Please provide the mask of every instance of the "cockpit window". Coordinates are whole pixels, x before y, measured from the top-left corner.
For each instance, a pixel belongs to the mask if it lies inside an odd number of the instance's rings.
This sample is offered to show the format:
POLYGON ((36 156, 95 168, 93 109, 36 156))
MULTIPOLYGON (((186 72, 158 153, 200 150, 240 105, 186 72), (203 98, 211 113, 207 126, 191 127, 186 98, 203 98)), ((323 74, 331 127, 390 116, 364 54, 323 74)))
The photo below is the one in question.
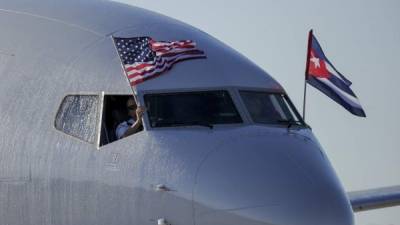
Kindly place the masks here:
POLYGON ((272 124, 304 125, 302 120, 288 99, 284 94, 269 93, 265 92, 249 91, 240 91, 240 94, 247 109, 252 119, 255 123, 272 124))
POLYGON ((95 95, 71 95, 65 97, 60 107, 56 116, 55 123, 55 128, 65 133, 90 143, 95 143, 96 139, 97 124, 99 113, 99 96, 95 95))
POLYGON ((135 123, 136 119, 136 109, 132 109, 133 105, 136 104, 132 95, 103 95, 69 95, 64 98, 57 112, 54 125, 56 129, 61 131, 66 134, 73 136, 82 140, 100 147, 121 139, 122 137, 118 137, 118 131, 124 135, 124 137, 135 134, 143 130, 143 126, 141 122, 135 123), (126 133, 128 129, 132 133, 126 134, 126 133), (135 128, 134 130, 129 128, 135 128))
MULTIPOLYGON (((128 105, 131 105, 129 99, 134 97, 131 95, 105 95, 103 105, 103 112, 102 116, 100 141, 99 145, 102 146, 111 143, 120 139, 122 137, 118 137, 118 132, 126 132, 129 127, 133 125, 137 118, 132 118, 132 112, 129 111, 128 105)), ((137 133, 143 130, 143 126, 140 126, 136 133, 137 133)), ((136 110, 132 111, 135 115, 136 110)))
POLYGON ((242 123, 242 120, 228 92, 226 91, 202 91, 200 92, 185 92, 175 93, 153 94, 148 94, 144 96, 151 127, 166 127, 189 126, 206 126, 211 127, 216 124, 229 124, 242 123))

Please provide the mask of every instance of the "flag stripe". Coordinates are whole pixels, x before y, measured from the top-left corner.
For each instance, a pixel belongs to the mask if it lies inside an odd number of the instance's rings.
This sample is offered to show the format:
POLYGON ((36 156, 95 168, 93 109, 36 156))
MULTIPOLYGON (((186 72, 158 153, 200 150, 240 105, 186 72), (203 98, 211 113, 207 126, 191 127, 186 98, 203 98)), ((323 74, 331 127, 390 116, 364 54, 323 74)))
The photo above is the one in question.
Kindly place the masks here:
POLYGON ((326 95, 336 102, 341 105, 347 110, 353 114, 359 116, 365 117, 366 116, 365 113, 361 107, 354 107, 349 104, 345 104, 347 103, 342 99, 341 99, 339 95, 322 82, 315 78, 313 78, 309 80, 308 83, 314 87, 319 90, 326 95))
POLYGON ((129 72, 133 70, 140 70, 147 67, 155 65, 152 63, 141 63, 143 64, 131 65, 126 65, 125 68, 126 72, 129 72))
POLYGON ((144 75, 153 73, 153 71, 158 70, 164 67, 165 64, 171 64, 171 65, 176 61, 183 58, 188 59, 192 57, 194 58, 198 58, 205 57, 205 55, 179 55, 174 57, 166 59, 163 58, 163 59, 150 69, 146 71, 135 73, 128 76, 129 79, 132 79, 138 76, 144 76, 144 75))
MULTIPOLYGON (((133 81, 131 81, 131 85, 136 85, 149 79, 151 79, 160 76, 165 71, 163 71, 155 73, 150 76, 141 77, 140 79, 133 81)), ((191 57, 186 58, 182 58, 180 59, 175 61, 174 64, 180 62, 192 59, 202 59, 207 57, 205 56, 193 56, 191 57)), ((171 69, 173 65, 172 64, 170 68, 167 69, 171 69)))
POLYGON ((188 40, 174 41, 169 42, 165 41, 155 41, 152 39, 151 38, 150 44, 156 46, 168 46, 180 43, 195 43, 191 40, 188 40))
POLYGON ((347 86, 345 82, 341 79, 332 74, 330 74, 332 75, 328 78, 330 82, 334 84, 337 88, 346 93, 355 97, 355 95, 352 90, 351 90, 349 86, 347 86))
POLYGON ((339 88, 329 80, 325 78, 315 78, 326 85, 332 89, 333 89, 334 92, 338 94, 341 98, 342 99, 354 107, 361 108, 360 102, 358 100, 355 96, 350 95, 339 88))
POLYGON ((181 61, 189 59, 198 58, 201 56, 193 56, 187 55, 189 56, 183 56, 179 57, 174 60, 169 62, 165 62, 147 73, 142 74, 138 74, 134 76, 129 78, 131 80, 129 81, 134 81, 138 79, 149 77, 150 77, 159 72, 161 72, 170 67, 175 63, 181 61))
POLYGON ((199 50, 182 50, 184 51, 179 51, 173 52, 173 51, 166 53, 160 55, 160 56, 165 57, 175 57, 173 56, 183 54, 187 54, 198 55, 203 54, 205 53, 199 50))
POLYGON ((175 55, 171 57, 162 57, 158 58, 157 62, 153 65, 141 70, 133 70, 128 73, 127 72, 128 78, 133 78, 133 77, 138 75, 142 75, 146 73, 152 72, 152 70, 159 68, 161 64, 162 65, 165 62, 169 63, 175 60, 176 60, 177 57, 186 55, 199 56, 206 56, 203 54, 193 54, 191 52, 180 54, 179 55, 175 55))

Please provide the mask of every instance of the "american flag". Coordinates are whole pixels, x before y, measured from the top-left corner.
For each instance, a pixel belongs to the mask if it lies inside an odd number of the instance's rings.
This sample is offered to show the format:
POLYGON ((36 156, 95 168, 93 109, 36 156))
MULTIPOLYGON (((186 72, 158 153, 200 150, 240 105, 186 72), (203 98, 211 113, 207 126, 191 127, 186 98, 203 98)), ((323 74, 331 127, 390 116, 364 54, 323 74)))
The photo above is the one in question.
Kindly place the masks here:
POLYGON ((190 59, 201 58, 206 58, 204 52, 196 48, 196 43, 190 40, 174 41, 169 42, 167 41, 156 41, 149 37, 139 37, 125 38, 113 37, 115 45, 121 60, 128 79, 132 87, 142 82, 160 75, 164 72, 169 70, 177 62, 190 59))

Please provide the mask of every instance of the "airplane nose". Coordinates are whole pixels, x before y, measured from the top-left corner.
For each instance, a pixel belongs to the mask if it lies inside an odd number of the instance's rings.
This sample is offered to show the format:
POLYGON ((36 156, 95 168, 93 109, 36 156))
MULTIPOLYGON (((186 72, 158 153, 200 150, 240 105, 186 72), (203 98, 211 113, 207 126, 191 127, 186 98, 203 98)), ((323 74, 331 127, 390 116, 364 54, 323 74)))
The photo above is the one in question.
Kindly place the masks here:
POLYGON ((200 168, 196 176, 196 184, 194 192, 195 212, 195 221, 197 225, 227 224, 282 225, 350 225, 354 224, 352 211, 345 193, 328 160, 321 151, 319 146, 309 139, 300 136, 286 133, 278 135, 268 135, 268 139, 255 136, 249 137, 239 137, 225 143, 209 155, 200 168))

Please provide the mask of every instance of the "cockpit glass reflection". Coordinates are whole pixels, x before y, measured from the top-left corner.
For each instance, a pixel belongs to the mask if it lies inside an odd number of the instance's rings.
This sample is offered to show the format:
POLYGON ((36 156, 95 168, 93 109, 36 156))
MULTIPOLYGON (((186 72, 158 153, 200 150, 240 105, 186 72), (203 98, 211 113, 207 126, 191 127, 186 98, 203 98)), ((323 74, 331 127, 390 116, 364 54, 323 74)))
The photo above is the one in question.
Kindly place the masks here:
POLYGON ((226 91, 203 91, 201 92, 185 92, 175 93, 153 94, 149 94, 144 96, 151 127, 165 127, 188 126, 206 126, 211 127, 216 124, 229 124, 242 123, 242 120, 228 92, 226 91))
POLYGON ((255 123, 272 124, 279 124, 304 125, 294 108, 290 103, 285 95, 272 93, 251 91, 240 91, 240 94, 247 109, 252 119, 255 123))

